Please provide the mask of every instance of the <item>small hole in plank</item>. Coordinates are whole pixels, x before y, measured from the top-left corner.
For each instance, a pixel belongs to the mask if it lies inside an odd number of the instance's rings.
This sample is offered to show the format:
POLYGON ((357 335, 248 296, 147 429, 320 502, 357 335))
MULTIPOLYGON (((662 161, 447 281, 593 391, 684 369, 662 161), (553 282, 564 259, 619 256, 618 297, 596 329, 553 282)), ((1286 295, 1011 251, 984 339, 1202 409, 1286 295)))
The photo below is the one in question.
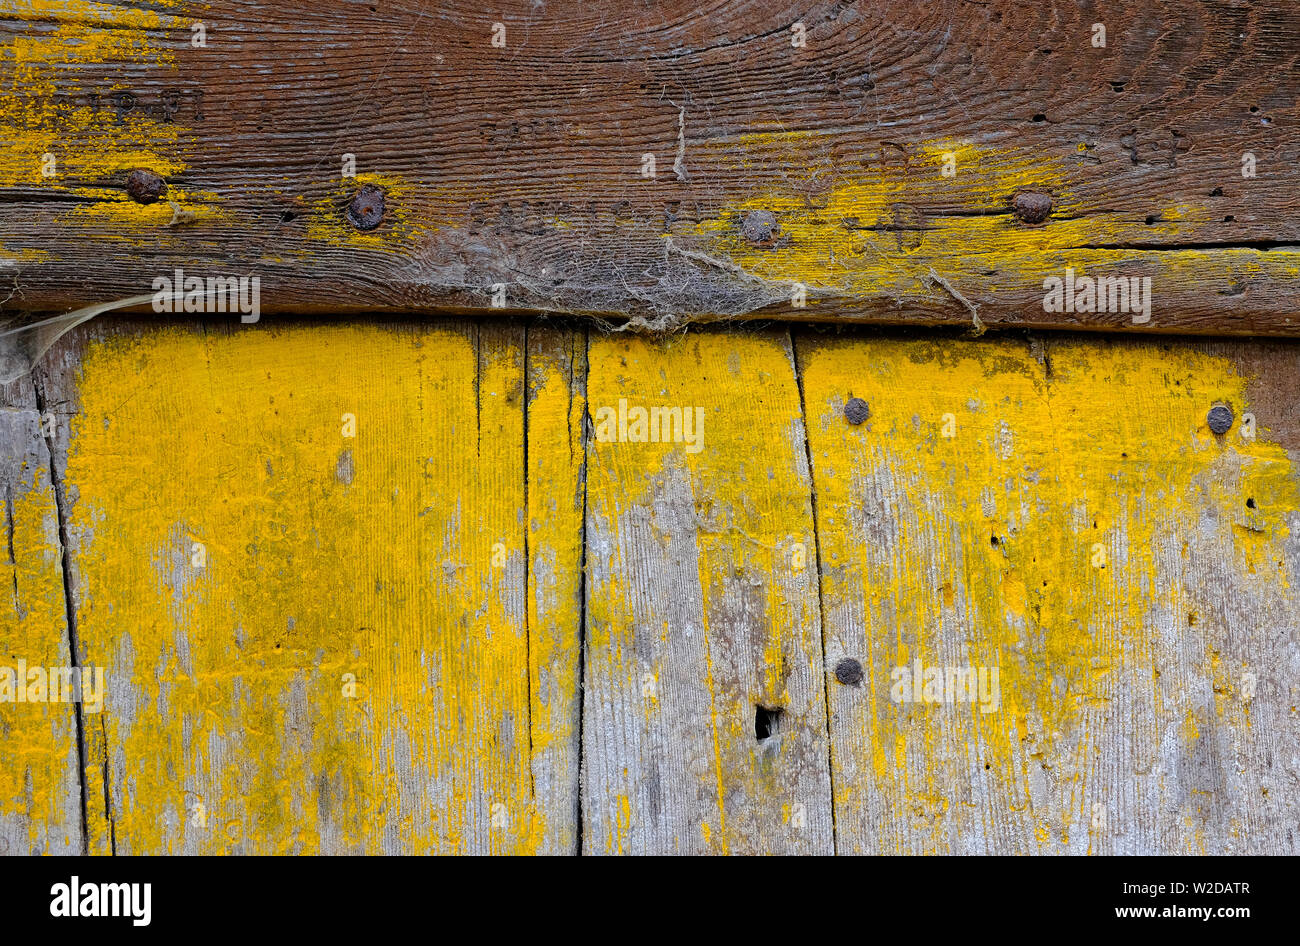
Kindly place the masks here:
POLYGON ((1246 502, 1246 506, 1251 509, 1256 509, 1256 504, 1253 498, 1248 498, 1246 502))
POLYGON ((778 733, 780 720, 783 712, 783 708, 770 708, 759 705, 755 707, 755 717, 754 726, 756 739, 761 742, 778 733))

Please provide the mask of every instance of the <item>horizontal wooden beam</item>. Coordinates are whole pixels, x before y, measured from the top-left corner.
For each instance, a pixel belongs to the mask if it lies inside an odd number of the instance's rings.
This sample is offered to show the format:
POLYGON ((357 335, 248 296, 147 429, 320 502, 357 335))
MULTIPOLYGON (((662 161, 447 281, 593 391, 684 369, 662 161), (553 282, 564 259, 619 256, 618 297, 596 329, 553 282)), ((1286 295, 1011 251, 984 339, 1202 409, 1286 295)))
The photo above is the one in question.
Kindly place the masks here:
POLYGON ((744 317, 1268 335, 1300 335, 1297 104, 1300 8, 1284 0, 1143 0, 1102 5, 1008 0, 791 4, 768 0, 730 0, 702 13, 693 1, 541 6, 513 0, 491 9, 467 4, 146 0, 118 4, 8 0, 1 13, 0 273, 11 309, 66 309, 152 291, 161 277, 256 277, 260 312, 547 310, 632 316, 663 327, 684 319, 744 317))

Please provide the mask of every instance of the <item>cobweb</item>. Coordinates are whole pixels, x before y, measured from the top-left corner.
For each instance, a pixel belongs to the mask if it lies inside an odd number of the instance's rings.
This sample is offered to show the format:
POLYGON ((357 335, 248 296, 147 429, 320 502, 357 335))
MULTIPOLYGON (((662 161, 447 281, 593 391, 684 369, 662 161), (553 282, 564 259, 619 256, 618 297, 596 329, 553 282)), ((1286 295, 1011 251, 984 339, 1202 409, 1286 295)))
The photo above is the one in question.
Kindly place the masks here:
POLYGON ((66 333, 77 326, 105 312, 148 303, 152 300, 153 295, 141 295, 115 301, 91 305, 58 316, 18 314, 5 316, 0 314, 0 384, 8 384, 30 373, 47 351, 66 333))

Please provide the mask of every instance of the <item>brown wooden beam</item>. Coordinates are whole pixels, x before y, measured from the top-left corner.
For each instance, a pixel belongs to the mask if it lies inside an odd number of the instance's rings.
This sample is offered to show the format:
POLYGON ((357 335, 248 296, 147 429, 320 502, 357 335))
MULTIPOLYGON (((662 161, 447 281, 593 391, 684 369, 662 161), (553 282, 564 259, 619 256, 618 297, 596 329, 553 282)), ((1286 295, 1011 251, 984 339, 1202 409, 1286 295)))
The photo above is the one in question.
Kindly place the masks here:
POLYGON ((308 5, 248 0, 45 4, 27 0, 1 13, 0 273, 11 309, 64 309, 149 292, 162 275, 257 277, 262 312, 549 310, 633 316, 664 327, 684 318, 746 317, 1268 335, 1300 335, 1297 100, 1300 8, 1286 1, 1154 0, 1110 4, 1017 2, 725 2, 558 4, 552 6, 326 0, 308 5), (1106 311, 1084 311, 1083 279, 1118 278, 1151 304, 1124 311, 1114 282, 1106 311), (1071 279, 1080 305, 1050 312, 1050 279, 1071 279))

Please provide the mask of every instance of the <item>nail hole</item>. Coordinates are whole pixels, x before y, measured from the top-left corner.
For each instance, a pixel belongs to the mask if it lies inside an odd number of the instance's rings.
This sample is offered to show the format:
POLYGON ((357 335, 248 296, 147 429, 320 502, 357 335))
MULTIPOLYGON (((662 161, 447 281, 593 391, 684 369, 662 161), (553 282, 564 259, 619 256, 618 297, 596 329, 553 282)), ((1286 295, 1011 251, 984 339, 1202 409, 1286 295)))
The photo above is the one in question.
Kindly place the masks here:
POLYGON ((1223 218, 1223 222, 1235 222, 1235 215, 1228 215, 1223 218))
POLYGON ((998 536, 991 536, 990 542, 992 546, 996 547, 1000 545, 998 536))
POLYGON ((1032 117, 1031 121, 1034 123, 1041 123, 1046 121, 1046 116, 1042 113, 1037 113, 1032 117))
POLYGON ((1258 106, 1253 105, 1248 109, 1252 113, 1256 113, 1259 111, 1258 106))
POLYGON ((1256 504, 1253 498, 1248 498, 1246 502, 1246 506, 1251 509, 1257 509, 1256 504))
POLYGON ((754 727, 756 739, 761 742, 779 733, 779 723, 783 712, 783 708, 769 708, 757 704, 755 711, 754 727))
POLYGON ((1209 196, 1214 197, 1218 197, 1223 196, 1222 188, 1217 187, 1210 192, 1209 196))

